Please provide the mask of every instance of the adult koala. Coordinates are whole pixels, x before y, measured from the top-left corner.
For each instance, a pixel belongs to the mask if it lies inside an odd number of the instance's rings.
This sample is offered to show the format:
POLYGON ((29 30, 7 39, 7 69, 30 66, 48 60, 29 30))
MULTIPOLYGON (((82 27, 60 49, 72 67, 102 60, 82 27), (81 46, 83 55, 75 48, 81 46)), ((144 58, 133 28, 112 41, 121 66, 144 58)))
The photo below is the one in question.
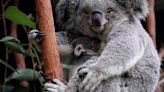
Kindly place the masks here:
MULTIPOLYGON (((51 92, 96 92, 154 92, 155 89, 158 82, 159 75, 160 63, 158 55, 151 39, 142 26, 139 19, 144 18, 147 14, 148 9, 147 8, 147 0, 61 0, 58 5, 58 11, 59 9, 58 15, 64 24, 65 29, 71 29, 71 32, 75 34, 80 32, 83 35, 91 37, 95 37, 99 39, 104 43, 104 47, 101 52, 101 54, 97 57, 93 57, 84 62, 87 62, 80 66, 71 78, 66 86, 60 82, 61 81, 56 80, 56 84, 48 83, 45 84, 46 89, 51 92), (67 15, 67 19, 64 19, 66 13, 67 15)), ((70 31, 63 33, 67 36, 61 35, 63 34, 58 35, 58 42, 60 47, 60 39, 65 39, 68 45, 70 41, 70 37, 72 39, 69 33, 70 31)))

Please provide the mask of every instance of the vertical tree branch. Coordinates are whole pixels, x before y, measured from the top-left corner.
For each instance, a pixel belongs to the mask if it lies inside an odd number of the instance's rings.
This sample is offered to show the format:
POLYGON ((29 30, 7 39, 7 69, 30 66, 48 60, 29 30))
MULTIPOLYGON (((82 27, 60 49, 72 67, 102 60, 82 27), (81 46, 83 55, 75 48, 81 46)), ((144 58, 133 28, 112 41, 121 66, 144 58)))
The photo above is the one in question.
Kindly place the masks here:
MULTIPOLYGON (((26 68, 25 62, 23 54, 22 54, 15 52, 14 55, 16 60, 17 68, 20 69, 26 68)), ((17 24, 13 23, 12 22, 10 29, 11 30, 10 35, 16 38, 17 38, 17 24)))
MULTIPOLYGON (((4 17, 2 17, 3 23, 3 25, 4 35, 7 36, 7 30, 6 21, 4 17)), ((9 2, 9 0, 5 1, 5 2, 4 4, 3 0, 1 0, 2 13, 4 13, 5 9, 5 8, 9 2)), ((5 65, 4 76, 4 85, 6 85, 7 71, 7 67, 5 65)), ((5 48, 5 60, 7 64, 8 62, 8 57, 9 59, 8 54, 8 48, 5 48)), ((2 90, 5 91, 5 89, 2 90)))
POLYGON ((45 35, 42 42, 41 41, 42 56, 42 60, 44 63, 44 72, 47 76, 47 77, 51 79, 56 78, 62 81, 63 81, 63 74, 59 56, 57 44, 55 34, 55 30, 52 11, 51 1, 49 0, 35 0, 37 13, 38 18, 39 30, 45 33, 45 35))
MULTIPOLYGON (((16 52, 14 54, 16 60, 16 64, 18 69, 22 69, 26 68, 25 60, 24 55, 16 52)), ((12 22, 10 29, 11 30, 10 35, 16 38, 17 38, 17 24, 13 23, 12 22)), ((29 83, 27 81, 23 81, 19 84, 22 85, 24 87, 29 88, 29 83)))
POLYGON ((149 8, 149 13, 147 17, 147 30, 151 37, 153 41, 155 46, 156 46, 156 26, 155 21, 156 23, 155 18, 154 7, 155 1, 153 0, 148 0, 149 8))
MULTIPOLYGON (((16 60, 16 64, 18 69, 22 69, 26 68, 25 59, 24 55, 16 52, 14 54, 16 60)), ((10 35, 16 38, 17 38, 17 24, 12 22, 10 28, 10 35)), ((19 84, 24 87, 29 88, 29 83, 27 81, 23 81, 19 84)), ((15 0, 15 4, 18 8, 19 6, 19 0, 15 0)))
MULTIPOLYGON (((5 8, 9 2, 11 0, 7 0, 4 4, 3 0, 1 0, 2 13, 4 13, 5 9, 5 8)), ((2 17, 3 21, 4 33, 6 37, 7 35, 7 27, 6 29, 7 25, 6 27, 6 21, 4 17, 2 17)))

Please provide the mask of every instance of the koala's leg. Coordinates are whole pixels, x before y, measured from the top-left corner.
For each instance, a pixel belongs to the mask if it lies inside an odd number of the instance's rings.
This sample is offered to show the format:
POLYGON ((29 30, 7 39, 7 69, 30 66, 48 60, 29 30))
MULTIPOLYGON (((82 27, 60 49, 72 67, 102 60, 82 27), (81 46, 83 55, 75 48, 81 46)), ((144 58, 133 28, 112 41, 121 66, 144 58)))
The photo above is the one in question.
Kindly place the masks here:
POLYGON ((65 45, 70 44, 73 39, 73 34, 72 36, 69 32, 65 31, 60 31, 62 32, 56 32, 57 41, 58 45, 65 45))
POLYGON ((78 92, 79 90, 78 89, 78 85, 79 85, 81 81, 79 77, 80 76, 76 76, 76 75, 72 77, 68 83, 66 88, 66 92, 78 92))
MULTIPOLYGON (((70 74, 70 78, 66 88, 66 92, 79 92, 79 84, 82 82, 86 75, 77 75, 77 73, 79 69, 79 67, 86 65, 94 64, 96 59, 97 59, 97 56, 85 56, 81 57, 76 60, 75 59, 75 64, 73 65, 69 74, 70 74), (86 61, 89 59, 93 60, 91 61, 86 61)), ((102 92, 100 91, 95 91, 98 92, 102 92)), ((101 90, 100 88, 99 90, 101 90)))

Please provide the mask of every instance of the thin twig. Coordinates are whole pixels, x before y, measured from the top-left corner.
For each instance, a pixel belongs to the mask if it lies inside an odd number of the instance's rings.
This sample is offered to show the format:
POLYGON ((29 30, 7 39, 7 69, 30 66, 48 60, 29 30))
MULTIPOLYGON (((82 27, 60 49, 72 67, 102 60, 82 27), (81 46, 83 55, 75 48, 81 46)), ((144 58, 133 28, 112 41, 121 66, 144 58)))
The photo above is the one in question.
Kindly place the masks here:
MULTIPOLYGON (((4 35, 7 36, 7 30, 6 21, 4 17, 2 16, 3 23, 4 31, 4 35)), ((4 5, 3 0, 1 0, 2 12, 3 14, 5 10, 5 8, 9 2, 9 0, 6 1, 4 5)), ((7 67, 5 65, 4 76, 4 87, 6 85, 7 71, 7 67)), ((8 48, 5 48, 5 53, 6 51, 5 55, 6 53, 5 57, 6 56, 5 58, 6 64, 8 60, 8 48)), ((3 89, 3 92, 5 92, 5 89, 3 89)))
MULTIPOLYGON (((4 17, 2 15, 4 29, 4 35, 7 36, 7 30, 6 21, 4 17)), ((2 12, 3 14, 5 10, 5 8, 9 2, 9 0, 8 0, 4 3, 3 4, 3 0, 1 0, 2 12)))

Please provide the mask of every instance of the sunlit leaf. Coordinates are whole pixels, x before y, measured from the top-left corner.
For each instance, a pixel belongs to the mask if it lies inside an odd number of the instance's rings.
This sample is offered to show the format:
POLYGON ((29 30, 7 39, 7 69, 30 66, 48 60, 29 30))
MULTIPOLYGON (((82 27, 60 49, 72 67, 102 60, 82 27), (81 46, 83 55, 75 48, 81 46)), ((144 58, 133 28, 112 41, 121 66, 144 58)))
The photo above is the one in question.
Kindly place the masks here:
POLYGON ((16 72, 16 71, 12 66, 8 64, 4 61, 0 59, 0 63, 4 65, 8 68, 15 72, 16 72))
POLYGON ((20 81, 24 80, 31 81, 38 80, 39 78, 39 72, 36 71, 31 69, 20 69, 18 70, 16 71, 18 72, 14 72, 11 77, 11 79, 14 79, 20 81))
POLYGON ((4 42, 11 41, 19 43, 21 42, 16 38, 11 36, 7 36, 3 37, 1 40, 0 38, 0 42, 4 42))
POLYGON ((36 28, 36 23, 35 23, 28 18, 28 16, 21 11, 15 6, 9 6, 4 13, 4 15, 3 16, 8 19, 18 24, 24 25, 34 29, 36 28))

